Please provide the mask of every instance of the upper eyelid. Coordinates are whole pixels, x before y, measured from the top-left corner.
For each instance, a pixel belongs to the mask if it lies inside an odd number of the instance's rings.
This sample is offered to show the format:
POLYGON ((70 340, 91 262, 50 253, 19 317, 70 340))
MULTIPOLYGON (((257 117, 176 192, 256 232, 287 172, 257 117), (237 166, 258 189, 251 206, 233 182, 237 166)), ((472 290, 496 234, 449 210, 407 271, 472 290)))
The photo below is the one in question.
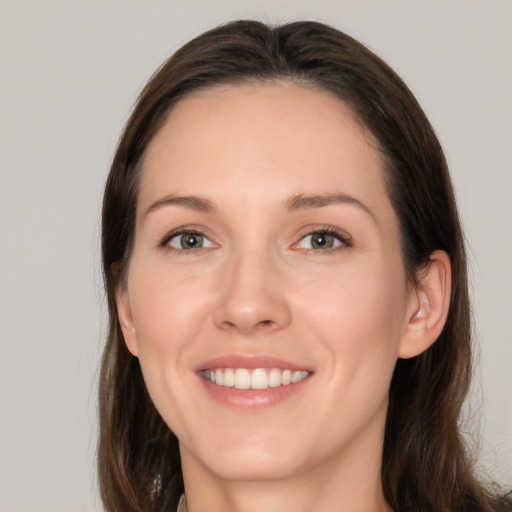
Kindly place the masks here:
POLYGON ((345 230, 331 226, 310 226, 302 229, 297 243, 304 239, 304 238, 313 234, 320 233, 325 233, 334 236, 338 238, 344 242, 352 242, 352 236, 348 234, 345 230))
MULTIPOLYGON (((295 240, 291 245, 295 246, 306 237, 316 233, 325 233, 336 237, 345 245, 352 245, 353 241, 352 236, 344 230, 334 226, 328 225, 310 225, 299 230, 299 234, 294 236, 295 240)), ((203 236, 213 243, 218 245, 213 234, 210 234, 210 230, 203 226, 186 225, 178 227, 167 232, 166 234, 159 238, 159 245, 167 245, 170 240, 177 236, 189 233, 197 234, 203 236)))
POLYGON ((332 236, 335 240, 335 244, 331 247, 312 247, 310 248, 301 246, 306 239, 316 234, 314 232, 304 236, 301 240, 295 244, 294 249, 308 252, 328 252, 337 250, 345 247, 345 248, 350 246, 350 243, 346 240, 334 234, 328 233, 324 233, 328 236, 332 236))
POLYGON ((159 245, 166 246, 169 242, 169 241, 175 237, 186 234, 191 233, 203 236, 209 240, 213 243, 216 243, 212 240, 212 236, 208 234, 208 230, 204 228, 191 226, 183 226, 176 228, 169 231, 166 234, 159 238, 159 245))

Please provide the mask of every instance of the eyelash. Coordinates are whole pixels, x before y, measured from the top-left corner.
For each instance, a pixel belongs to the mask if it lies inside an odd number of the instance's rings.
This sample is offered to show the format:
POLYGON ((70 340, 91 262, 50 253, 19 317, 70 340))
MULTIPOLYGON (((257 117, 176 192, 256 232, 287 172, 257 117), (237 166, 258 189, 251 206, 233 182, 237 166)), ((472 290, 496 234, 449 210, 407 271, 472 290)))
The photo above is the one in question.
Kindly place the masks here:
POLYGON ((196 249, 180 249, 173 247, 169 245, 170 241, 174 238, 185 235, 195 235, 203 237, 211 242, 209 238, 201 230, 194 228, 189 228, 183 227, 176 230, 172 231, 164 236, 160 243, 158 247, 172 251, 179 254, 184 253, 190 253, 201 249, 201 247, 196 249))
MULTIPOLYGON (((293 248, 300 249, 296 247, 306 238, 316 234, 320 234, 334 237, 341 244, 337 247, 325 249, 302 249, 307 254, 322 254, 353 247, 353 241, 351 237, 337 229, 331 226, 321 226, 310 229, 303 234, 298 242, 293 245, 293 248)), ((200 236, 212 243, 205 233, 199 229, 182 227, 165 235, 159 243, 159 247, 178 253, 190 253, 202 249, 202 247, 195 249, 180 249, 170 246, 169 243, 173 238, 190 234, 200 236)))
POLYGON ((331 226, 319 226, 307 231, 293 247, 297 247, 306 237, 318 234, 326 235, 334 237, 341 244, 337 247, 324 249, 303 249, 306 254, 324 254, 353 247, 353 242, 352 238, 338 229, 331 226))

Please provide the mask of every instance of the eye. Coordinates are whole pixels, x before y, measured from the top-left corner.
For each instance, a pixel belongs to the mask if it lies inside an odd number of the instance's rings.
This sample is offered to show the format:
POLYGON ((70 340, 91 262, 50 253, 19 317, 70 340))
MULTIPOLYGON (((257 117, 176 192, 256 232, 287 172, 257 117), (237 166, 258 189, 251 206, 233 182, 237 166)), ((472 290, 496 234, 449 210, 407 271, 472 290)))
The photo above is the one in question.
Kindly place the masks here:
POLYGON ((211 247, 215 246, 206 236, 200 233, 194 232, 183 232, 175 234, 171 236, 166 240, 165 245, 180 250, 190 250, 211 247))
POLYGON ((335 233, 328 231, 322 230, 309 233, 302 238, 296 246, 297 249, 314 250, 331 250, 343 246, 350 246, 350 240, 345 236, 339 233, 335 233))

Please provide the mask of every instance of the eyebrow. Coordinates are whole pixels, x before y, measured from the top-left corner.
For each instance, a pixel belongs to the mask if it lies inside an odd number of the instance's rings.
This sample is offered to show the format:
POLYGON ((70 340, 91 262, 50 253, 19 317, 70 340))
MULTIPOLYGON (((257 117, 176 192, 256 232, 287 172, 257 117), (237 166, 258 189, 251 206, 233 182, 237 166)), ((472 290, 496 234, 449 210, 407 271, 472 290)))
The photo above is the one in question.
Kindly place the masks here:
MULTIPOLYGON (((358 207, 375 219, 373 212, 363 203, 354 197, 344 194, 317 194, 307 195, 301 194, 292 196, 286 203, 286 210, 293 211, 319 208, 331 205, 340 204, 350 204, 358 207)), ((206 213, 215 213, 217 210, 213 202, 208 199, 198 196, 183 196, 167 195, 151 204, 145 211, 144 216, 164 206, 177 206, 183 208, 206 213)))
POLYGON ((291 211, 324 207, 326 206, 338 204, 350 204, 358 207, 375 219, 373 212, 363 203, 354 197, 344 194, 324 194, 306 195, 301 194, 291 197, 287 202, 287 209, 291 211))
POLYGON ((146 216, 150 213, 164 206, 169 206, 173 205, 192 210, 208 213, 212 213, 216 211, 214 204, 210 200, 196 196, 180 196, 168 195, 152 203, 145 211, 144 216, 146 216))

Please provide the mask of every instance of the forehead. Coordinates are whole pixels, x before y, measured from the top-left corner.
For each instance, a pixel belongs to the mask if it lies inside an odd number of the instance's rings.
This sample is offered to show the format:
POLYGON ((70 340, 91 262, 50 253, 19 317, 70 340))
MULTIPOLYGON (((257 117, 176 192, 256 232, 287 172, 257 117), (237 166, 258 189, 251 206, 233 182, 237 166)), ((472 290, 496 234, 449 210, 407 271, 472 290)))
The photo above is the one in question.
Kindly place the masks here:
POLYGON ((332 93, 316 87, 308 87, 290 82, 283 81, 272 83, 251 83, 232 85, 220 85, 197 91, 180 100, 173 108, 157 134, 150 143, 146 154, 153 152, 165 138, 164 145, 172 142, 168 136, 171 134, 175 140, 190 141, 212 128, 221 138, 230 135, 229 129, 238 130, 243 123, 248 138, 254 134, 283 135, 292 142, 305 133, 311 141, 315 140, 313 130, 317 132, 318 124, 322 124, 325 131, 330 130, 334 125, 339 129, 343 126, 348 128, 352 135, 359 137, 361 141, 376 149, 378 145, 370 132, 360 121, 349 104, 339 99, 332 93))
POLYGON ((164 193, 187 194, 219 194, 234 193, 248 204, 259 199, 305 193, 329 192, 340 187, 339 192, 355 195, 370 194, 369 201, 383 195, 387 198, 382 175, 382 162, 374 139, 356 118, 349 106, 329 93, 289 83, 251 84, 216 87, 188 96, 177 104, 149 145, 144 161, 139 200, 142 206, 164 193))

